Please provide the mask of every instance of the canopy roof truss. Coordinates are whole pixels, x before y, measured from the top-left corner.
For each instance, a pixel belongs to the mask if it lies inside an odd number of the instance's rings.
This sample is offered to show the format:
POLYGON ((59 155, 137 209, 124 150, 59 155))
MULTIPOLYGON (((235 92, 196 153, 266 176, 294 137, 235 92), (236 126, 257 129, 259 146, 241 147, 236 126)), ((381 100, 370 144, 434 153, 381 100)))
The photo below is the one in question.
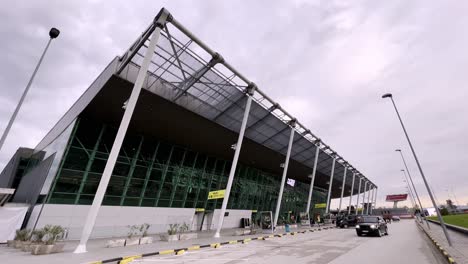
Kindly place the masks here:
MULTIPOLYGON (((142 62, 146 50, 149 44, 149 39, 156 27, 161 27, 161 33, 156 50, 150 65, 144 88, 149 90, 179 105, 237 133, 240 129, 246 102, 248 87, 255 87, 245 136, 250 139, 279 153, 286 155, 289 135, 292 127, 295 131, 291 155, 292 159, 312 168, 315 156, 316 148, 320 148, 317 170, 326 175, 330 175, 333 159, 337 160, 333 179, 343 179, 344 167, 348 167, 347 185, 351 185, 352 171, 361 178, 365 177, 318 137, 233 67, 219 54, 215 52, 195 36, 174 18, 164 7, 155 19, 165 12, 167 16, 166 22, 162 25, 153 23, 142 33, 131 47, 120 59, 120 64, 116 73, 127 80, 132 80, 136 75, 137 69, 142 62)), ((355 184, 355 195, 357 192, 357 184, 355 184)))

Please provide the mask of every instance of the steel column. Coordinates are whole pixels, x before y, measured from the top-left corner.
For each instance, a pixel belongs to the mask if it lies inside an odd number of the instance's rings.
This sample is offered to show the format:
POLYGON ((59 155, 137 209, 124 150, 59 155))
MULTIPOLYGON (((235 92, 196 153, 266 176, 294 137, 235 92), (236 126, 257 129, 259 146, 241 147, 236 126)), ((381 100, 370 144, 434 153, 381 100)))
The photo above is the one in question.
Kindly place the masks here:
POLYGON ((82 253, 86 252, 86 245, 92 231, 109 182, 125 136, 138 99, 144 81, 146 77, 149 66, 159 38, 162 25, 160 21, 165 22, 167 16, 161 16, 155 23, 158 25, 152 34, 149 46, 147 50, 143 61, 139 70, 138 75, 129 99, 121 122, 102 176, 92 204, 88 213, 83 229, 79 244, 73 253, 82 253))
POLYGON ((346 181, 347 173, 347 167, 345 164, 345 168, 344 173, 342 186, 340 200, 339 204, 339 208, 338 213, 340 213, 341 212, 342 200, 344 193, 344 189, 346 181))
POLYGON ((336 157, 334 157, 333 160, 332 164, 332 168, 330 176, 329 184, 329 188, 327 198, 325 214, 329 213, 329 209, 331 196, 331 192, 332 188, 333 178, 335 167, 336 161, 336 157))
POLYGON ((350 196, 348 210, 348 216, 351 212, 351 210, 352 200, 354 188, 355 178, 355 174, 353 171, 353 174, 352 183, 350 196))
POLYGON ((242 145, 247 123, 252 102, 252 98, 256 88, 256 84, 250 83, 247 88, 246 91, 247 100, 242 122, 238 138, 236 145, 234 156, 230 171, 223 201, 217 224, 217 228, 214 237, 219 238, 224 219, 224 216, 228 202, 233 181, 242 145))
POLYGON ((292 120, 290 124, 291 130, 286 157, 284 165, 280 189, 279 193, 275 210, 274 222, 273 227, 276 228, 279 216, 282 199, 283 192, 284 190, 284 186, 286 181, 286 177, 289 163, 290 155, 291 153, 293 140, 295 132, 295 120, 292 120))
POLYGON ((364 185, 363 199, 362 203, 363 205, 361 215, 364 215, 365 197, 366 195, 366 189, 368 182, 367 180, 364 185))
MULTIPOLYGON (((311 204, 312 200, 313 188, 315 180, 316 173, 318 161, 320 150, 319 146, 316 146, 316 150, 315 155, 314 165, 311 177, 311 181, 310 185, 309 192, 306 209, 306 213, 309 214, 311 204)), ((310 216, 309 217, 310 219, 310 216)))
POLYGON ((360 195, 361 193, 361 189, 362 177, 357 176, 359 177, 358 195, 357 196, 356 211, 356 215, 358 214, 359 202, 360 195))
POLYGON ((375 187, 374 203, 374 208, 377 208, 377 189, 379 188, 375 187))
POLYGON ((370 190, 369 188, 367 199, 367 203, 366 214, 369 215, 370 209, 371 206, 372 208, 372 205, 369 205, 371 200, 370 201, 370 197, 373 195, 371 193, 373 189, 373 185, 369 186, 370 190))

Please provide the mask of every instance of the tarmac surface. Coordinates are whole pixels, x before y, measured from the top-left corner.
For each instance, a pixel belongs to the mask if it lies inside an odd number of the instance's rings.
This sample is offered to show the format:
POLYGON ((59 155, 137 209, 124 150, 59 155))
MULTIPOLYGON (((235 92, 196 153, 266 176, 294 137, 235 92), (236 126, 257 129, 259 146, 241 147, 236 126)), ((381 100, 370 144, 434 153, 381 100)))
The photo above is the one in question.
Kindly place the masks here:
POLYGON ((267 263, 271 264, 280 263, 302 263, 313 264, 329 263, 333 264, 368 263, 390 264, 399 263, 408 263, 441 264, 446 262, 432 244, 418 228, 413 220, 404 220, 389 225, 389 236, 380 237, 358 237, 353 228, 347 229, 333 229, 321 232, 299 234, 277 238, 272 238, 265 241, 253 241, 246 245, 240 244, 222 246, 217 249, 212 248, 198 251, 190 251, 178 256, 172 255, 150 257, 136 260, 130 263, 169 263, 173 264, 186 263, 267 263))
MULTIPOLYGON (((130 263, 227 263, 231 264, 240 263, 295 263, 330 263, 334 264, 367 263, 391 264, 398 263, 446 264, 445 260, 425 234, 417 226, 414 220, 404 220, 400 222, 389 224, 389 236, 380 237, 357 237, 354 228, 344 229, 331 229, 313 232, 298 233, 298 234, 252 241, 247 244, 241 244, 223 245, 219 248, 204 248, 193 251, 187 251, 183 254, 178 256, 171 254, 137 259, 130 263)), ((77 241, 68 242, 63 253, 38 256, 34 256, 27 252, 22 252, 18 249, 9 248, 4 245, 0 246, 0 258, 3 263, 19 264, 28 263, 88 263, 113 258, 193 246, 261 236, 260 234, 252 236, 233 236, 234 230, 223 230, 222 237, 214 240, 212 232, 201 232, 198 239, 175 242, 156 241, 152 244, 117 248, 104 248, 105 240, 93 240, 88 243, 88 252, 83 254, 72 254, 77 241)), ((284 233, 284 230, 278 232, 284 233)))

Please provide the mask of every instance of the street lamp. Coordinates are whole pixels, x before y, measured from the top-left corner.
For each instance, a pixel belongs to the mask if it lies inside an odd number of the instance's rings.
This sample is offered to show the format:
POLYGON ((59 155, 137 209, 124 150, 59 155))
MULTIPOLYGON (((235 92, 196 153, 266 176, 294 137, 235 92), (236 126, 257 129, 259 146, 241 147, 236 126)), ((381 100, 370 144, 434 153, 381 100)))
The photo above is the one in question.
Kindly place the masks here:
MULTIPOLYGON (((401 149, 396 149, 395 151, 400 153, 401 156, 407 172, 412 186, 420 207, 420 211, 424 213, 424 209, 423 210, 422 204, 419 197, 418 193, 416 189, 410 173, 405 159, 402 153, 401 149)), ((430 229, 430 227, 426 217, 423 213, 423 217, 429 229, 430 229)), ((404 173, 406 179, 406 174, 404 170, 402 170, 404 173)))
POLYGON ((49 32, 49 37, 50 37, 45 48, 33 73, 27 85, 13 114, 10 119, 8 124, 0 140, 0 151, 8 135, 14 121, 19 111, 28 92, 36 74, 48 49, 51 42, 51 41, 59 36, 60 32, 59 30, 55 28, 51 28, 49 32))
POLYGON ((416 154, 405 127, 402 120, 395 103, 393 97, 391 93, 387 93, 382 96, 383 99, 388 98, 390 98, 402 127, 403 130, 416 162, 421 175, 425 184, 427 190, 431 199, 433 205, 437 213, 438 219, 441 226, 448 242, 449 246, 453 246, 452 245, 449 234, 448 234, 445 223, 440 213, 440 211, 435 201, 432 193, 423 171, 416 154))

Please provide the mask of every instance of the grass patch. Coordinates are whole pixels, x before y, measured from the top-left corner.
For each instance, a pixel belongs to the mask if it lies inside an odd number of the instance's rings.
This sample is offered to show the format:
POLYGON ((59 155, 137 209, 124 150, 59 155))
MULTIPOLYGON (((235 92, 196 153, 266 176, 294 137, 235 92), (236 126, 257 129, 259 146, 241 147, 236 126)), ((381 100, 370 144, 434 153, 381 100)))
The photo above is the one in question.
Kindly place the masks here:
MULTIPOLYGON (((458 215, 451 215, 443 216, 443 219, 445 223, 462 227, 467 228, 468 228, 468 214, 460 214, 458 215)), ((428 219, 438 221, 437 216, 432 216, 434 217, 428 217, 428 219)))

